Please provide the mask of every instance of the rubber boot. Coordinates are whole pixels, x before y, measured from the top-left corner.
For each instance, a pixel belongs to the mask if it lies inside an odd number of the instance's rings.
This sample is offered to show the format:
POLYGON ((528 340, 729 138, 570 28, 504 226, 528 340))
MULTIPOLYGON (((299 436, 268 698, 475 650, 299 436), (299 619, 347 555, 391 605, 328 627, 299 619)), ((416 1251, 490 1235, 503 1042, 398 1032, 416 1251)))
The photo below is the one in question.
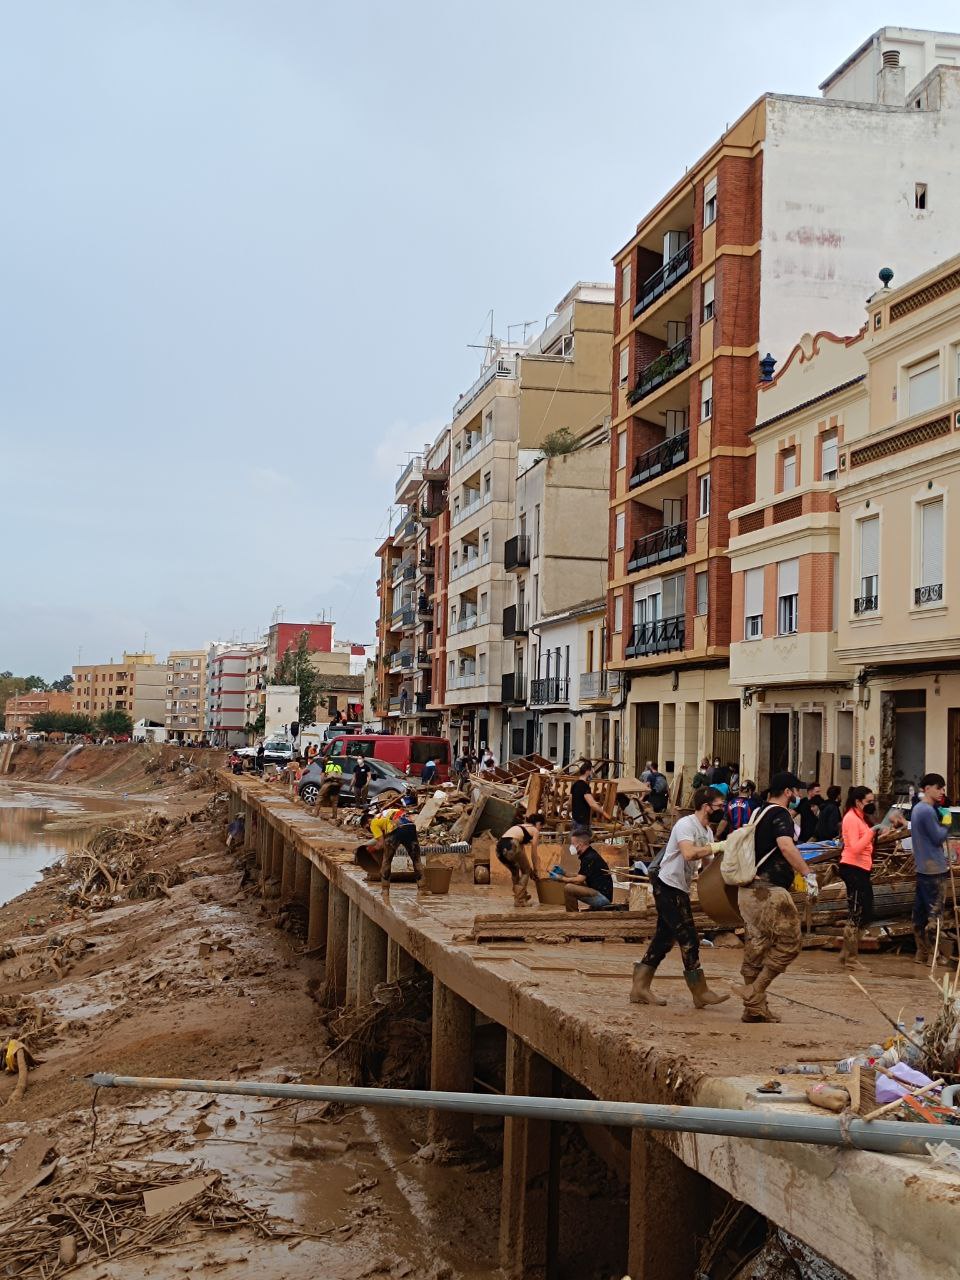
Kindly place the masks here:
POLYGON ((699 1009, 709 1006, 721 1004, 729 998, 729 993, 717 994, 709 989, 702 968, 692 970, 685 970, 684 976, 691 993, 694 1005, 699 1009))
POLYGON ((781 1018, 770 1010, 766 998, 766 990, 774 979, 778 976, 778 972, 765 967, 751 984, 733 987, 733 992, 740 997, 744 1005, 742 1022, 780 1022, 781 1018))
POLYGON ((859 931, 855 923, 849 922, 844 929, 840 957, 840 964, 843 968, 866 972, 866 967, 858 960, 859 938, 859 931))
POLYGON ((914 935, 916 946, 916 951, 914 959, 915 963, 920 964, 929 964, 931 957, 930 945, 925 929, 914 928, 914 935))
POLYGON ((653 966, 637 962, 634 966, 632 987, 629 998, 631 1003, 665 1006, 666 1000, 657 996, 651 989, 651 983, 656 971, 653 966))

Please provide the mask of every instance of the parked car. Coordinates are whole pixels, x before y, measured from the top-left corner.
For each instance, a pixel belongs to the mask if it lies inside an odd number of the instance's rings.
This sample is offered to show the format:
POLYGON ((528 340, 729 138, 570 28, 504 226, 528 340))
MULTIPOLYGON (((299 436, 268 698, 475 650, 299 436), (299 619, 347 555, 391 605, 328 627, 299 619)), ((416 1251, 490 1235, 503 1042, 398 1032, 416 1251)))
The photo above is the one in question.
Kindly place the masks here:
MULTIPOLYGON (((294 756, 294 748, 292 742, 286 739, 267 739, 264 743, 264 764, 287 765, 294 756)), ((245 759, 256 758, 257 752, 257 747, 246 747, 238 749, 238 754, 245 759)))
POLYGON ((322 752, 323 758, 335 758, 341 761, 345 757, 361 755, 367 758, 392 764, 408 777, 418 781, 423 767, 430 758, 437 763, 437 781, 444 782, 450 778, 451 749, 449 741, 439 737, 421 735, 371 734, 341 735, 332 738, 322 752))
MULTIPOLYGON (((371 772, 367 797, 381 801, 399 797, 410 781, 402 772, 388 762, 368 758, 367 763, 371 772)), ((298 788, 298 795, 308 804, 315 804, 324 776, 324 766, 318 757, 306 770, 302 776, 298 788)), ((354 797, 352 779, 353 771, 356 765, 356 757, 346 757, 337 760, 343 770, 340 792, 340 803, 352 801, 354 797)))

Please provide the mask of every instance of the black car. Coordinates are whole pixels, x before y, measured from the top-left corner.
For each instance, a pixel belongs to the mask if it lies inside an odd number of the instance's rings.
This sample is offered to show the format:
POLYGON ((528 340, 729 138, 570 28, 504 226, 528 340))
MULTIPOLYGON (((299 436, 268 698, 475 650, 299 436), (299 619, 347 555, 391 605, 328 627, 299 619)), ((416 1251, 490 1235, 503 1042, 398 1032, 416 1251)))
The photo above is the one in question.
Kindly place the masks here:
MULTIPOLYGON (((380 800, 399 798, 410 781, 409 777, 389 762, 369 758, 365 760, 371 774, 368 789, 368 798, 380 800)), ((305 771, 299 783, 298 794, 308 804, 315 803, 324 778, 324 766, 317 758, 305 771)), ((340 803, 354 800, 352 776, 358 757, 345 756, 336 758, 342 769, 342 778, 340 792, 340 803)))

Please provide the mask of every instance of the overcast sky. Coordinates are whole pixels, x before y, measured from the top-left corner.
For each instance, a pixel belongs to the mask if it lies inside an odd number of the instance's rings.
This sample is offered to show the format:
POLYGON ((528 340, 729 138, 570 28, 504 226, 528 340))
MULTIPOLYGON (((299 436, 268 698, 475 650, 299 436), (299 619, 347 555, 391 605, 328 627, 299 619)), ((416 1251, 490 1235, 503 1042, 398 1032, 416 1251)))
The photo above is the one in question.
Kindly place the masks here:
POLYGON ((544 318, 574 281, 611 279, 610 259, 645 211, 762 91, 817 94, 817 83, 885 20, 955 30, 955 4, 913 1, 902 14, 861 0, 788 6, 747 3, 664 5, 613 0, 467 4, 392 0, 0 0, 0 341, 0 463, 3 545, 0 591, 0 667, 56 677, 78 660, 104 661, 146 644, 159 654, 221 638, 254 638, 280 604, 287 620, 308 620, 325 608, 344 640, 373 641, 375 560, 398 467, 447 420, 454 400, 479 372, 476 350, 493 308, 496 327, 544 318))

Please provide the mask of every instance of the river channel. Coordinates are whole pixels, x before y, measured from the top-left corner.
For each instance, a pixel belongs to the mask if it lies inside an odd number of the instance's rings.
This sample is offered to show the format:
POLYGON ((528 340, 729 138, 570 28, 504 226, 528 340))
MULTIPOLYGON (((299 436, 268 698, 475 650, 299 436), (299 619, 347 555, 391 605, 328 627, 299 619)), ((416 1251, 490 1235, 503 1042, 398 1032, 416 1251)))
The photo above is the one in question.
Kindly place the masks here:
POLYGON ((116 798, 84 795, 69 796, 29 784, 0 784, 0 906, 25 892, 42 878, 43 869, 58 861, 66 852, 81 845, 89 834, 89 829, 46 830, 47 824, 92 813, 116 812, 122 805, 116 798))

